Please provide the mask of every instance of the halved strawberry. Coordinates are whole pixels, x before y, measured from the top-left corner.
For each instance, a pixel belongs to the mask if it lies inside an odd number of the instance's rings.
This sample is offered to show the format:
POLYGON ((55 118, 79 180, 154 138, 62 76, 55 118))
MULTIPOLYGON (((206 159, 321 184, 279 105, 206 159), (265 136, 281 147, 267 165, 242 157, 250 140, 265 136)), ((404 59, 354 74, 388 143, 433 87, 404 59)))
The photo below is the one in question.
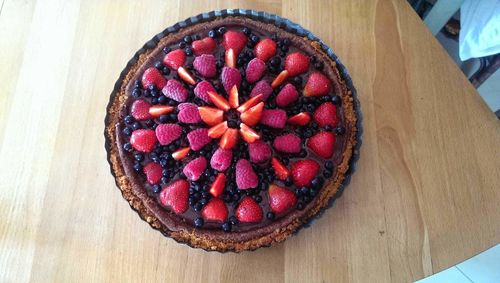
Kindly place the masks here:
POLYGON ((243 50, 247 43, 247 38, 246 36, 243 32, 231 30, 224 33, 223 37, 223 41, 222 43, 225 49, 226 50, 233 49, 237 57, 242 50, 243 50))
POLYGON ((293 77, 306 72, 307 71, 309 67, 310 61, 309 57, 299 52, 288 54, 285 60, 285 70, 287 70, 290 77, 293 77))
POLYGON ((225 173, 218 173, 218 174, 215 180, 212 184, 209 190, 210 193, 215 197, 219 197, 223 192, 225 188, 226 178, 227 177, 223 174, 225 173))
POLYGON ((224 121, 212 127, 208 130, 208 136, 213 139, 218 138, 224 134, 228 128, 227 123, 227 121, 224 121))
POLYGON ((252 129, 245 124, 241 122, 240 127, 240 133, 243 139, 244 140, 248 143, 252 143, 260 139, 260 136, 252 129))
POLYGON ((263 94, 259 94, 255 96, 247 100, 247 101, 237 108, 237 111, 241 113, 245 112, 246 111, 261 101, 262 101, 263 94))
POLYGON ((315 72, 311 74, 310 75, 308 79, 303 92, 304 96, 308 97, 309 96, 322 96, 328 94, 331 88, 331 82, 326 76, 319 72, 315 72))
POLYGON ((291 208, 294 207, 297 202, 297 197, 294 192, 287 189, 274 184, 271 184, 268 191, 269 203, 271 210, 275 213, 279 214, 287 211, 291 208))
POLYGON ((276 177, 280 180, 286 180, 289 176, 289 171, 286 166, 282 163, 277 158, 273 157, 271 163, 273 168, 275 172, 276 177))
POLYGON ((228 111, 231 107, 229 104, 229 102, 223 97, 215 92, 211 91, 208 91, 207 94, 208 94, 211 101, 215 106, 224 111, 228 111))
POLYGON ((149 113, 153 118, 157 118, 163 115, 167 114, 171 112, 175 109, 173 106, 163 105, 154 105, 149 108, 149 113))
POLYGON ((229 94, 229 104, 231 107, 232 108, 237 108, 239 105, 239 96, 238 89, 236 85, 234 85, 231 89, 230 93, 229 94))
POLYGON ((296 186, 301 187, 305 186, 309 186, 311 182, 317 175, 320 169, 320 165, 315 161, 311 159, 305 159, 297 161, 291 165, 291 171, 292 179, 296 186))
POLYGON ((246 223, 259 222, 261 221, 263 217, 263 213, 262 209, 258 203, 251 197, 249 196, 245 196, 238 206, 235 211, 235 214, 237 218, 240 222, 246 223))
POLYGON ((228 215, 228 210, 225 203, 221 199, 217 198, 212 198, 203 209, 201 213, 202 216, 204 220, 209 221, 220 222, 224 222, 226 219, 228 215))
POLYGON ((335 136, 332 132, 328 132, 322 131, 309 138, 307 142, 307 146, 314 152, 321 157, 325 159, 331 158, 334 150, 335 136))
POLYGON ((229 149, 233 148, 236 144, 238 139, 238 129, 228 128, 222 136, 219 142, 219 146, 224 149, 229 149))
POLYGON ((130 113, 136 120, 141 121, 147 120, 152 118, 149 112, 149 110, 151 106, 151 104, 145 100, 141 99, 138 99, 133 102, 130 108, 130 113))
POLYGON ((225 51, 225 62, 228 67, 235 68, 236 66, 237 59, 237 55, 235 53, 233 49, 229 49, 225 51))
POLYGON ((132 147, 138 151, 147 153, 153 151, 154 148, 157 142, 157 140, 156 135, 154 130, 146 129, 139 129, 134 131, 133 130, 130 140, 132 147))
POLYGON ((196 81, 187 70, 183 67, 179 67, 177 70, 179 77, 187 83, 192 85, 196 85, 196 81))
POLYGON ((287 121, 288 124, 295 125, 303 126, 307 125, 310 121, 311 119, 310 115, 306 112, 301 112, 289 118, 287 121))
POLYGON ((174 160, 180 160, 184 158, 189 152, 190 151, 190 147, 184 147, 172 153, 172 156, 174 160))
POLYGON ((284 70, 272 81, 271 86, 273 88, 275 88, 283 83, 283 82, 289 75, 287 70, 284 70))
POLYGON ((250 126, 254 126, 258 124, 262 115, 262 114, 264 107, 264 102, 261 102, 246 111, 241 114, 240 117, 241 121, 243 121, 246 125, 250 126))
POLYGON ((198 110, 201 118, 207 125, 212 126, 216 125, 222 122, 223 120, 223 116, 224 112, 222 110, 210 107, 202 106, 197 108, 199 109, 198 110))
POLYGON ((314 111, 313 117, 317 124, 321 127, 329 126, 336 127, 338 122, 336 106, 331 102, 326 102, 322 104, 314 111))
POLYGON ((214 39, 209 37, 205 37, 204 39, 198 40, 193 41, 191 45, 194 54, 198 56, 204 54, 212 54, 216 47, 216 43, 214 39))
POLYGON ((141 82, 142 82, 143 87, 146 88, 150 87, 152 85, 156 86, 160 90, 166 85, 167 81, 157 69, 153 67, 150 67, 144 71, 141 82))
POLYGON ((180 49, 177 49, 172 51, 165 55, 164 59, 163 57, 163 62, 164 64, 172 69, 176 70, 180 67, 184 65, 186 57, 184 51, 180 49))
POLYGON ((159 163, 152 162, 150 162, 144 166, 143 171, 149 184, 155 184, 159 183, 162 177, 162 168, 159 163))
POLYGON ((260 40, 257 44, 254 49, 255 56, 261 60, 265 62, 267 61, 276 54, 276 44, 273 40, 269 38, 265 38, 265 39, 260 40))
POLYGON ((173 212, 177 214, 181 214, 185 212, 188 208, 189 188, 189 183, 183 179, 179 179, 169 185, 161 191, 160 196, 160 201, 163 206, 167 206, 171 208, 173 212))

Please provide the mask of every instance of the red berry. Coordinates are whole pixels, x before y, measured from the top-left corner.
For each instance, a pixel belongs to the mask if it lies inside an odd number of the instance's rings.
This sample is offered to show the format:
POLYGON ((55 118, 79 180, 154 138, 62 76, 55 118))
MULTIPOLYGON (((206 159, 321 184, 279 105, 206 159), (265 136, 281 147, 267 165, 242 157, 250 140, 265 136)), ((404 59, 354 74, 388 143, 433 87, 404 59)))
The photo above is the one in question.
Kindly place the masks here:
POLYGON ((247 196, 243 198, 243 199, 240 203, 236 209, 235 213, 236 217, 240 222, 247 223, 252 223, 259 222, 262 220, 263 216, 263 212, 261 207, 260 206, 252 197, 247 196))
POLYGON ((257 82, 253 88, 251 92, 250 97, 254 97, 260 94, 262 94, 262 101, 264 101, 269 97, 273 90, 269 82, 265 80, 260 80, 262 81, 257 82))
POLYGON ((154 162, 150 162, 144 166, 143 171, 149 184, 156 184, 161 181, 162 175, 162 167, 157 163, 154 162))
POLYGON ((189 124, 194 124, 198 123, 202 121, 200 116, 199 113, 197 105, 196 105, 192 103, 182 103, 177 106, 178 112, 177 117, 179 122, 189 124))
POLYGON ((132 147, 138 151, 143 152, 152 152, 156 144, 157 140, 155 133, 155 131, 147 129, 140 129, 133 131, 130 140, 132 147))
POLYGON ((207 166, 207 160, 203 157, 199 157, 195 159, 194 159, 184 166, 183 172, 189 180, 193 181, 197 181, 201 176, 205 170, 207 166))
POLYGON ((276 177, 280 180, 286 180, 289 176, 290 173, 289 172, 286 166, 276 158, 274 157, 273 156, 271 163, 273 168, 275 172, 276 177))
POLYGON ((203 147, 211 141, 211 139, 208 135, 208 129, 204 128, 200 128, 194 130, 187 134, 187 138, 191 149, 195 151, 202 149, 203 147))
POLYGON ((262 113, 262 115, 260 119, 260 124, 261 124, 274 128, 279 129, 283 129, 285 126, 287 119, 286 111, 285 111, 281 109, 264 109, 262 113))
POLYGON ((317 175, 320 169, 320 165, 315 161, 311 159, 306 159, 302 160, 299 160, 291 165, 291 169, 292 179, 295 185, 299 187, 309 186, 311 182, 317 175))
POLYGON ((335 137, 332 132, 319 132, 310 138, 307 142, 307 146, 314 152, 321 157, 325 159, 331 158, 333 154, 334 149, 335 137))
POLYGON ((162 89, 165 85, 167 81, 157 69, 153 67, 149 67, 151 68, 146 69, 142 77, 142 84, 144 88, 148 88, 152 85, 156 86, 158 89, 162 89))
POLYGON ((238 89, 240 87, 241 79, 241 75, 237 68, 224 67, 222 71, 220 79, 223 85, 226 92, 226 93, 230 93, 231 88, 232 88, 235 84, 238 89))
POLYGON ((134 101, 131 107, 130 112, 131 114, 136 120, 141 121, 147 120, 152 118, 152 117, 149 112, 151 105, 150 103, 142 99, 139 99, 134 101))
POLYGON ((217 198, 212 198, 208 203, 203 209, 201 213, 202 216, 205 221, 221 222, 225 221, 228 215, 228 210, 226 204, 221 199, 217 198))
POLYGON ((216 65, 216 59, 214 55, 208 54, 203 54, 203 55, 196 57, 193 62, 193 66, 195 70, 199 72, 202 76, 207 78, 211 78, 215 77, 217 72, 216 65))
POLYGON ((209 37, 205 37, 204 39, 198 40, 192 42, 191 46, 194 53, 194 54, 198 56, 204 54, 212 54, 216 47, 216 43, 214 39, 209 37))
POLYGON ((287 153, 299 153, 301 150, 301 140, 297 135, 290 133, 288 134, 282 135, 275 138, 273 142, 273 146, 276 150, 287 153))
POLYGON ((210 163, 212 168, 220 172, 222 172, 226 170, 231 164, 232 156, 232 152, 233 151, 220 148, 215 151, 215 152, 212 156, 210 163))
POLYGON ((319 72, 315 72, 311 74, 310 75, 308 79, 303 92, 304 96, 322 96, 328 94, 331 88, 331 82, 326 76, 319 72))
POLYGON ((182 128, 180 125, 174 124, 161 124, 157 126, 155 130, 156 136, 158 140, 161 145, 168 145, 179 138, 181 136, 182 132, 182 128))
POLYGON ((254 49, 255 56, 261 60, 265 62, 267 61, 276 54, 276 43, 272 40, 268 38, 265 38, 258 42, 254 49))
POLYGON ((288 83, 281 89, 276 98, 276 104, 280 107, 285 107, 290 104, 294 102, 298 99, 298 93, 296 89, 292 84, 288 83))
POLYGON ((302 112, 290 117, 287 121, 288 124, 295 125, 304 126, 308 124, 309 123, 311 119, 310 115, 306 112, 302 112))
POLYGON ((241 32, 231 30, 224 33, 223 38, 223 45, 225 49, 226 50, 231 49, 230 48, 234 50, 235 54, 238 55, 243 49, 246 46, 247 42, 247 38, 245 34, 241 32))
POLYGON ((208 92, 211 91, 215 92, 216 91, 215 89, 210 82, 203 80, 198 83, 194 89, 194 94, 201 99, 206 102, 210 102, 210 99, 208 95, 208 92))
POLYGON ((189 183, 183 179, 179 179, 168 186, 161 191, 160 196, 160 201, 163 206, 166 206, 171 208, 173 212, 177 214, 181 214, 185 212, 188 208, 189 187, 189 183))
POLYGON ((174 79, 170 79, 162 90, 162 91, 165 96, 170 98, 178 102, 184 102, 187 98, 189 94, 188 90, 186 89, 182 83, 174 79))
POLYGON ((266 69, 266 65, 264 61, 263 61, 258 58, 253 58, 255 59, 250 60, 246 68, 246 79, 249 83, 253 83, 257 81, 261 78, 264 73, 266 69))
POLYGON ((337 118, 337 111, 335 105, 331 102, 325 102, 318 107, 314 113, 313 117, 315 122, 317 123, 319 127, 331 126, 333 127, 337 126, 338 119, 337 118))
POLYGON ((184 51, 180 49, 176 49, 166 54, 163 60, 164 65, 168 66, 172 69, 176 70, 180 67, 184 65, 186 57, 184 51))
POLYGON ((270 146, 266 143, 262 141, 256 141, 256 142, 248 144, 249 155, 250 157, 250 161, 254 163, 261 163, 266 161, 270 159, 271 157, 272 152, 270 146))
POLYGON ((285 188, 273 184, 269 186, 268 194, 269 198, 269 203, 271 210, 275 213, 281 213, 285 212, 296 205, 297 199, 295 193, 285 188))
POLYGON ((252 188, 256 188, 258 185, 258 179, 257 175, 254 171, 251 164, 248 160, 243 159, 239 159, 236 165, 236 183, 239 189, 243 190, 252 188))
POLYGON ((285 60, 285 68, 288 72, 288 76, 291 77, 299 75, 306 72, 308 70, 310 61, 308 56, 305 55, 299 52, 288 54, 285 60))

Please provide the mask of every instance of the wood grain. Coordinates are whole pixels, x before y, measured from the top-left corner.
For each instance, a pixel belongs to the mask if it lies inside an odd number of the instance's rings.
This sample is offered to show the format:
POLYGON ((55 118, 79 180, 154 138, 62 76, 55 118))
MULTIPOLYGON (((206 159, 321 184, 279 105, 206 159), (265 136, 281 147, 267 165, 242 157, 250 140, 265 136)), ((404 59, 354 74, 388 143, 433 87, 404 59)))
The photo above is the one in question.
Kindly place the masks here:
POLYGON ((260 282, 409 282, 442 270, 500 242, 500 124, 467 80, 405 1, 299 1, 121 1, 3 0, 0 12, 0 220, 0 282, 83 282, 96 281, 151 282, 155 281, 260 282), (311 30, 331 46, 347 67, 359 92, 364 119, 363 145, 358 168, 342 198, 309 228, 276 247, 238 254, 209 253, 178 244, 154 231, 131 210, 116 188, 105 157, 103 133, 105 108, 115 81, 128 60, 141 45, 159 31, 189 16, 210 10, 237 7, 264 10, 286 17, 311 30))

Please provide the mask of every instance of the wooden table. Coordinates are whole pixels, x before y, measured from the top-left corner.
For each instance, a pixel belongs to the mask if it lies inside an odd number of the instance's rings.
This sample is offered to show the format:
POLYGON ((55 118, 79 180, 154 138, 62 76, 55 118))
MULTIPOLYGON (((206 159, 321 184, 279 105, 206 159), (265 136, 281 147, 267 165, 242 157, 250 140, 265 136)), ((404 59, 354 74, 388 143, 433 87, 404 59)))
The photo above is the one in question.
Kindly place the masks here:
POLYGON ((132 282, 213 281, 233 282, 254 281, 277 282, 404 282, 422 278, 462 261, 500 242, 500 124, 471 85, 405 1, 248 1, 167 1, 41 0, 37 1, 3 0, 0 12, 0 282, 73 282, 105 281, 132 282), (290 19, 313 31, 333 48, 347 67, 358 90, 364 118, 363 144, 358 168, 341 199, 309 228, 277 246, 239 254, 208 253, 181 245, 153 230, 131 210, 116 188, 105 157, 103 133, 105 107, 118 74, 139 47, 156 33, 178 21, 204 11, 233 7, 266 10, 290 19))

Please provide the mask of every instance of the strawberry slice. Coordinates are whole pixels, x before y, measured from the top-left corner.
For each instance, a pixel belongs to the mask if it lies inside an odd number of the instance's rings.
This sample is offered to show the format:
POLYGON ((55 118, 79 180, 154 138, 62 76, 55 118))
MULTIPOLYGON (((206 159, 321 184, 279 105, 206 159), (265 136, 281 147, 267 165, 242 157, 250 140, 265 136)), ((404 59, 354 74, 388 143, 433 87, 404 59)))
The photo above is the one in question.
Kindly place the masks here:
POLYGON ((250 223, 259 222, 261 221, 263 217, 263 213, 262 209, 258 203, 251 197, 249 196, 245 196, 238 206, 235 211, 235 214, 237 218, 240 222, 246 223, 250 223))
POLYGON ((228 128, 222 136, 219 142, 219 146, 223 149, 229 149, 233 148, 236 144, 238 139, 238 130, 230 128, 228 128))
POLYGON ((289 75, 287 70, 283 70, 273 81, 271 84, 271 87, 274 88, 275 88, 283 83, 283 82, 289 75))
POLYGON ((154 105, 149 108, 149 113, 153 118, 157 118, 161 116, 172 112, 175 108, 171 106, 165 105, 154 105))
POLYGON ((291 165, 291 173, 292 179, 296 186, 301 187, 310 185, 311 181, 315 178, 318 173, 320 169, 320 165, 315 161, 311 159, 302 159, 304 160, 299 160, 295 162, 291 165))
POLYGON ((241 114, 240 117, 241 121, 243 121, 246 125, 250 126, 254 126, 258 124, 262 115, 262 114, 264 107, 264 102, 261 102, 246 111, 241 114))
POLYGON ((240 127, 240 133, 243 139, 244 140, 248 143, 252 143, 260 139, 260 136, 252 129, 245 124, 241 122, 240 127))
POLYGON ((225 188, 226 178, 227 177, 223 174, 225 173, 218 173, 218 174, 215 180, 212 184, 209 190, 210 193, 215 197, 219 197, 223 192, 225 188))
POLYGON ((183 67, 179 67, 177 70, 179 77, 187 83, 191 85, 196 85, 196 81, 187 70, 183 67))
POLYGON ((132 147, 138 151, 147 153, 153 151, 154 148, 157 142, 157 140, 156 135, 154 130, 144 129, 139 129, 134 131, 133 130, 130 140, 132 147))
POLYGON ((187 156, 190 150, 190 147, 185 147, 178 150, 173 153, 172 154, 173 159, 176 160, 180 160, 187 156))
POLYGON ((223 41, 222 43, 225 49, 226 50, 233 49, 236 56, 243 50, 247 43, 247 38, 246 36, 243 32, 231 30, 224 33, 223 37, 223 41))
POLYGON ((180 67, 184 65, 186 57, 184 51, 180 49, 177 49, 172 51, 165 55, 163 59, 163 64, 167 66, 174 70, 176 70, 180 67))
POLYGON ((265 62, 267 61, 276 54, 276 44, 273 40, 269 38, 265 38, 265 39, 260 40, 257 44, 254 49, 255 56, 261 60, 265 62))
POLYGON ((208 94, 211 101, 215 106, 224 111, 228 111, 231 107, 228 101, 220 95, 215 92, 211 91, 208 91, 207 94, 208 94))
POLYGON ((239 96, 238 89, 236 85, 234 85, 231 89, 230 93, 229 94, 229 104, 231 107, 232 108, 237 108, 239 105, 239 96))
POLYGON ((307 146, 319 156, 325 159, 331 158, 333 154, 335 141, 335 135, 331 132, 327 132, 323 131, 319 132, 307 140, 307 146))
POLYGON ((237 111, 241 113, 245 112, 249 109, 257 104, 262 101, 263 94, 259 94, 255 96, 247 100, 247 101, 237 108, 237 111))
POLYGON ((314 96, 312 97, 327 95, 331 88, 331 82, 326 76, 319 72, 313 72, 309 77, 304 89, 303 93, 305 97, 314 96))
POLYGON ((225 51, 225 62, 228 67, 235 68, 236 66, 236 57, 235 53, 233 49, 229 49, 225 51))
POLYGON ((276 177, 280 180, 286 180, 289 176, 290 175, 289 171, 286 166, 277 159, 278 158, 273 157, 271 163, 273 168, 275 172, 276 177))
POLYGON ((269 200, 269 204, 272 211, 277 214, 285 212, 294 207, 297 202, 297 197, 294 192, 287 189, 274 184, 269 186, 268 194, 269 200))
POLYGON ((198 40, 193 41, 191 45, 193 51, 196 56, 198 56, 204 54, 212 54, 216 47, 216 43, 214 39, 209 37, 205 37, 204 39, 198 40))
POLYGON ((210 126, 214 126, 222 122, 223 120, 223 116, 224 112, 222 110, 210 107, 202 106, 197 108, 199 109, 198 110, 201 118, 206 124, 210 126))
POLYGON ((225 221, 228 215, 228 210, 225 203, 221 199, 217 198, 212 198, 203 209, 201 213, 202 217, 206 221, 220 222, 221 223, 225 221))
POLYGON ((148 88, 152 85, 156 86, 160 90, 166 85, 167 81, 157 69, 153 67, 150 67, 144 71, 142 78, 142 84, 144 88, 148 88))
POLYGON ((218 138, 224 134, 228 128, 227 123, 227 121, 224 121, 212 127, 208 130, 208 136, 213 139, 218 138))
POLYGON ((287 121, 288 124, 295 125, 303 126, 307 125, 310 121, 311 119, 310 115, 306 112, 301 112, 289 118, 287 121))
POLYGON ((285 70, 287 70, 290 77, 293 77, 301 74, 306 72, 308 70, 310 62, 309 57, 299 52, 288 54, 285 60, 285 70))
POLYGON ((173 212, 177 214, 181 214, 185 212, 188 208, 189 188, 189 183, 183 179, 179 179, 169 185, 161 191, 160 196, 160 201, 163 206, 166 206, 171 208, 173 212))

